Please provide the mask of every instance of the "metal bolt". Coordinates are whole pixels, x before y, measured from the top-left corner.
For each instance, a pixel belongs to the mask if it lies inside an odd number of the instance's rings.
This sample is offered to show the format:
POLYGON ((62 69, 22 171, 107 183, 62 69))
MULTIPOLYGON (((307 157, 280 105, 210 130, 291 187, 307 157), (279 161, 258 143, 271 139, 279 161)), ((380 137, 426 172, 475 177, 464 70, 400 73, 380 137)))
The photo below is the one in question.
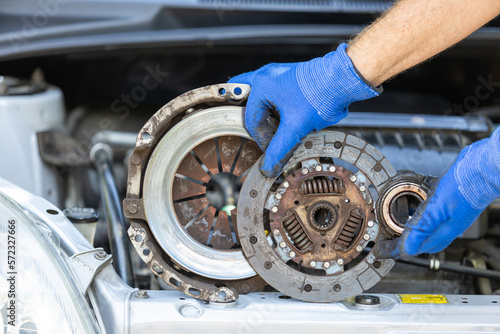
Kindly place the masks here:
POLYGON ((368 241, 370 238, 369 234, 365 234, 363 237, 363 239, 368 241))
POLYGON ((360 191, 364 192, 365 190, 366 192, 366 186, 362 185, 359 187, 360 191))
POLYGON ((333 290, 336 292, 340 292, 341 290, 341 286, 340 284, 336 284, 333 286, 333 290))
POLYGON ((377 163, 374 167, 374 169, 373 167, 374 171, 379 172, 382 170, 382 166, 381 165, 377 163))
POLYGON ((372 200, 369 196, 366 200, 367 204, 371 204, 372 202, 372 200))
POLYGON ((279 245, 281 248, 285 248, 286 247, 286 243, 283 241, 279 243, 279 245))
POLYGON ((276 199, 280 200, 282 197, 283 196, 279 193, 277 193, 275 197, 276 197, 276 199))
POLYGON ((349 178, 351 182, 355 182, 357 179, 358 178, 354 175, 351 175, 349 178))
POLYGON ((278 211, 278 207, 277 206, 273 206, 275 207, 272 207, 271 211, 274 213, 276 213, 278 211))
POLYGON ((364 249, 362 247, 358 245, 356 248, 357 253, 358 252, 360 252, 364 249))
POLYGON ((133 214, 137 213, 138 209, 138 206, 135 204, 132 204, 128 205, 128 211, 133 214))
POLYGON ((375 261, 373 264, 374 268, 378 268, 377 269, 381 267, 381 262, 379 261, 375 261))
POLYGON ((370 222, 369 220, 367 224, 368 226, 369 227, 373 227, 374 225, 374 221, 370 220, 370 222))
POLYGON ((323 265, 324 268, 328 269, 330 267, 330 263, 328 262, 324 262, 323 265))
POLYGON ((277 229, 276 228, 273 232, 273 233, 275 236, 279 236, 280 235, 280 231, 277 229))
POLYGON ((252 235, 249 239, 250 243, 253 244, 257 243, 258 241, 257 237, 253 236, 252 235))
POLYGON ((139 165, 141 162, 141 160, 139 156, 135 155, 133 155, 130 159, 131 163, 134 165, 139 165))
POLYGON ((311 267, 316 267, 316 262, 315 261, 311 261, 310 264, 311 267))
POLYGON ((307 141, 305 144, 305 148, 307 149, 311 149, 313 145, 311 141, 307 141))
POLYGON ((138 292, 137 290, 136 297, 141 299, 145 299, 149 298, 149 296, 146 290, 139 290, 138 292))
POLYGON ((338 259, 337 262, 338 265, 341 266, 345 263, 344 262, 343 259, 338 259))
POLYGON ((96 252, 94 255, 95 258, 99 260, 103 260, 105 259, 107 255, 106 252, 101 250, 101 251, 96 252))
POLYGON ((335 172, 336 171, 336 167, 334 166, 330 166, 329 169, 330 172, 335 172))
POLYGON ((256 190, 251 190, 250 192, 250 196, 253 198, 257 197, 258 193, 256 190))
POLYGON ((304 175, 309 173, 309 170, 307 168, 303 168, 302 171, 302 172, 304 175))
POLYGON ((334 144, 334 146, 336 149, 340 149, 342 147, 342 143, 340 141, 336 141, 334 144))
POLYGON ((319 172, 320 171, 322 170, 322 166, 319 166, 319 165, 315 167, 315 170, 319 172))
POLYGON ((285 181, 283 184, 284 189, 285 188, 288 188, 289 186, 289 182, 285 181))
POLYGON ((272 263, 270 261, 266 261, 264 264, 265 269, 269 269, 268 270, 272 268, 272 263))
POLYGON ((294 258, 296 255, 294 251, 290 251, 289 256, 292 258, 294 258))
POLYGON ((350 200, 346 198, 345 201, 345 203, 349 203, 350 201, 350 200))
POLYGON ((249 284, 248 283, 244 283, 240 285, 239 289, 242 294, 248 294, 251 290, 251 288, 249 284))
POLYGON ((306 284, 304 287, 304 289, 307 293, 308 292, 312 291, 312 286, 310 284, 306 284))

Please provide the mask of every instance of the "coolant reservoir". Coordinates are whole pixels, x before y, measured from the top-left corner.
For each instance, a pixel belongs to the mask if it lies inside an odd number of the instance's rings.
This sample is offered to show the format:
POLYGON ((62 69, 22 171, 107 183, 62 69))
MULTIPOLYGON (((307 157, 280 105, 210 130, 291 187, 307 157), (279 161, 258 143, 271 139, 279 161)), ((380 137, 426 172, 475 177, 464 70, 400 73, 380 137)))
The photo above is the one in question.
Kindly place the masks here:
POLYGON ((64 105, 62 92, 59 88, 46 85, 36 71, 34 77, 30 80, 23 80, 11 77, 0 76, 0 157, 1 161, 0 168, 0 177, 5 179, 37 195, 45 198, 57 206, 59 205, 59 177, 56 169, 42 162, 38 148, 36 134, 37 132, 63 128, 64 114, 64 105))

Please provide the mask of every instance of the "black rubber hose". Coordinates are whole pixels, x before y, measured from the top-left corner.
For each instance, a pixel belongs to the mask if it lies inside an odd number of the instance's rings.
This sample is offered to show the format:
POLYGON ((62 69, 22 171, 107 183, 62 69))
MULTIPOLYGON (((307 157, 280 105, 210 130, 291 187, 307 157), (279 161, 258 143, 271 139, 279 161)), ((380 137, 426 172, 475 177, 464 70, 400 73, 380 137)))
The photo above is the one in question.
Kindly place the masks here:
POLYGON ((104 144, 96 144, 91 151, 91 160, 93 161, 98 173, 101 193, 101 200, 107 224, 111 251, 113 258, 113 264, 119 276, 131 287, 135 287, 133 271, 130 254, 128 246, 130 242, 126 230, 125 221, 117 188, 113 175, 111 159, 112 155, 112 151, 110 147, 104 144))
POLYGON ((500 280, 500 271, 491 270, 487 269, 481 269, 469 267, 463 265, 447 262, 436 261, 431 267, 431 260, 427 259, 417 258, 413 258, 401 259, 401 258, 396 261, 403 263, 416 265, 429 268, 435 270, 444 270, 464 274, 474 276, 500 280))
MULTIPOLYGON (((481 277, 500 280, 500 271, 485 269, 480 269, 443 261, 433 260, 435 261, 432 265, 431 260, 427 259, 417 258, 400 258, 396 260, 401 263, 405 263, 428 268, 435 271, 442 270, 454 272, 473 276, 477 277, 481 277)), ((367 253, 371 251, 371 248, 367 247, 362 251, 367 253)))

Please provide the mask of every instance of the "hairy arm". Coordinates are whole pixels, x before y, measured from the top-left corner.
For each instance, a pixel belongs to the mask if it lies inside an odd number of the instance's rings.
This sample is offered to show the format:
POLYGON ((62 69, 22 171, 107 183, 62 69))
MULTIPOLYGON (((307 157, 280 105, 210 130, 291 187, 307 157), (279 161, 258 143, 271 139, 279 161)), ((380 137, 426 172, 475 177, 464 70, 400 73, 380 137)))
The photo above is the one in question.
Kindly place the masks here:
POLYGON ((362 76, 376 87, 394 76, 432 57, 463 39, 495 17, 500 13, 500 0, 400 0, 388 11, 356 37, 349 45, 347 53, 362 76))
POLYGON ((307 62, 278 64, 269 64, 255 71, 245 73, 232 78, 229 82, 248 84, 252 87, 245 110, 245 125, 250 134, 265 153, 261 169, 262 174, 268 177, 278 176, 295 148, 308 133, 320 130, 336 123, 347 115, 349 105, 354 102, 368 99, 379 95, 381 91, 367 84, 366 80, 375 86, 405 70, 433 56, 461 40, 493 18, 500 12, 500 0, 400 0, 389 10, 351 42, 349 46, 343 43, 336 50, 307 62), (271 108, 280 112, 280 124, 277 131, 267 123, 271 108))

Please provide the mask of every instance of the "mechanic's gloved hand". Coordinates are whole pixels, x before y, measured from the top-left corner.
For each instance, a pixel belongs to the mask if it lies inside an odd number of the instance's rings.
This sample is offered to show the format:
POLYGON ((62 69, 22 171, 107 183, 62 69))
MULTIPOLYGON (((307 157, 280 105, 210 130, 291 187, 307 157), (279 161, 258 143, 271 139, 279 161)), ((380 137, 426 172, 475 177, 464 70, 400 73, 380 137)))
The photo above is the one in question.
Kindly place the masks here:
POLYGON ((347 115, 349 103, 370 98, 379 95, 382 89, 376 90, 369 86, 360 76, 346 53, 347 44, 341 44, 337 50, 319 58, 306 62, 299 63, 269 64, 255 71, 242 74, 233 78, 228 82, 252 85, 245 113, 245 125, 250 134, 254 138, 265 154, 261 172, 268 177, 273 177, 278 175, 301 140, 312 131, 322 129, 338 122, 347 115), (280 115, 280 124, 276 133, 268 123, 268 119, 271 109, 277 109, 280 115))
POLYGON ((494 200, 500 196, 500 127, 493 134, 490 138, 482 140, 464 148, 454 163, 436 186, 434 192, 426 203, 420 205, 415 214, 408 222, 401 238, 391 241, 384 241, 385 245, 377 245, 378 256, 395 258, 413 256, 423 253, 436 253, 443 250, 457 237, 461 235, 478 217, 485 208, 494 200))

